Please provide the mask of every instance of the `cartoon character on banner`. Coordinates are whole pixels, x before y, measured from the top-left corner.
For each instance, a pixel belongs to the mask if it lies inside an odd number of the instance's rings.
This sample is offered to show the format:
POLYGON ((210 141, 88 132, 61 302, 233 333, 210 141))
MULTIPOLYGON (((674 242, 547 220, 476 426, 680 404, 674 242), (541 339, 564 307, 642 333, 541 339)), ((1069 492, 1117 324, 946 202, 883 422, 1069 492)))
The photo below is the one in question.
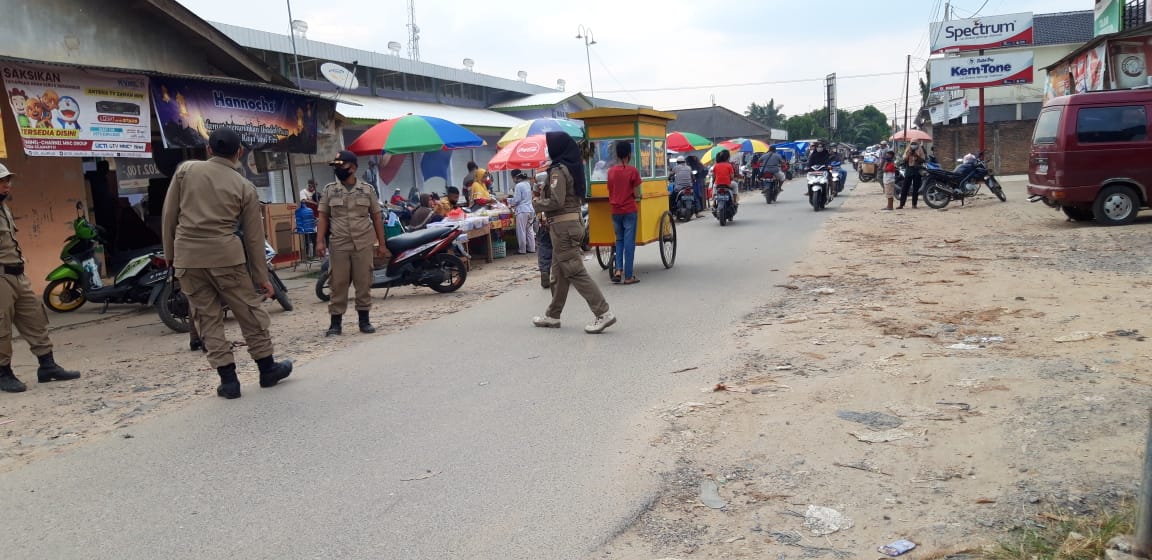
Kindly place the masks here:
POLYGON ((24 108, 24 114, 28 120, 30 128, 52 128, 50 119, 51 117, 50 111, 44 103, 39 98, 31 97, 26 100, 24 108))
POLYGON ((59 101, 56 122, 59 128, 67 130, 83 130, 78 121, 80 110, 79 102, 71 96, 62 96, 59 101))
POLYGON ((31 128, 33 124, 25 113, 28 98, 24 90, 13 88, 9 93, 10 103, 19 128, 31 128))
POLYGON ((46 89, 39 98, 48 110, 50 115, 48 119, 49 123, 48 127, 55 127, 52 123, 58 120, 60 116, 59 107, 60 96, 54 89, 46 89))

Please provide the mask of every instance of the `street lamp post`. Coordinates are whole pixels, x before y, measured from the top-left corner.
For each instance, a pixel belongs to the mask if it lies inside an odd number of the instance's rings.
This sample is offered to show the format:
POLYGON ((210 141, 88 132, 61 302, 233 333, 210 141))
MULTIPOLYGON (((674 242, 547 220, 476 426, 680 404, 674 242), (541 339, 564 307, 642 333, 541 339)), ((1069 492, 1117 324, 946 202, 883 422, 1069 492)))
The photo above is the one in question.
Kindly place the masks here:
POLYGON ((586 52, 586 58, 589 78, 590 94, 592 98, 593 104, 595 104, 594 97, 594 87, 592 77, 590 58, 590 46, 597 44, 594 38, 592 29, 586 27, 582 25, 578 25, 578 33, 576 38, 584 41, 586 52))

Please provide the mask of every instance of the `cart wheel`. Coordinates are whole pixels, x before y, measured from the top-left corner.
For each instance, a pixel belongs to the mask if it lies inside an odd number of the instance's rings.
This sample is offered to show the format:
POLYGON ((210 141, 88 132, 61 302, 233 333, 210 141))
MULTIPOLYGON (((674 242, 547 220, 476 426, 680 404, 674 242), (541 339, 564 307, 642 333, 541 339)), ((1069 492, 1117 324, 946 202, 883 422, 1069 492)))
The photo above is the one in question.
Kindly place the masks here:
POLYGON ((659 226, 660 256, 663 264, 666 269, 671 268, 675 262, 677 247, 677 237, 675 224, 670 213, 666 212, 660 217, 659 226))
POLYGON ((600 266, 603 270, 607 270, 614 261, 614 246, 604 247, 596 245, 595 250, 597 261, 600 266))

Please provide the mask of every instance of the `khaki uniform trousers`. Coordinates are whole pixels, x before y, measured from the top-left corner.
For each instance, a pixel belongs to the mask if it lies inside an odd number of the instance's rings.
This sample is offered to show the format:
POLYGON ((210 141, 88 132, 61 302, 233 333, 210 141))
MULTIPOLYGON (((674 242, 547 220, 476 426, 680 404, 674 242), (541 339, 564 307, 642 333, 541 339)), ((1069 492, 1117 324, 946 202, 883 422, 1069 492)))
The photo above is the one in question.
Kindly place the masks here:
POLYGON ((360 311, 369 311, 372 305, 371 288, 373 281, 373 267, 374 247, 368 246, 358 250, 340 250, 334 249, 330 250, 329 272, 331 295, 329 310, 330 315, 342 315, 347 311, 349 286, 355 284, 355 310, 360 311))
POLYGON ((550 278, 553 298, 545 314, 550 318, 559 319, 565 305, 570 285, 574 288, 585 299, 593 313, 598 317, 609 311, 609 307, 600 290, 585 268, 581 246, 584 235, 584 228, 579 220, 557 221, 549 221, 549 231, 553 248, 553 257, 550 278))
POLYGON ((192 308, 192 317, 206 349, 210 365, 217 368, 235 363, 230 341, 225 336, 223 305, 228 307, 238 322, 250 356, 256 361, 273 355, 273 346, 269 329, 270 320, 254 287, 245 264, 228 267, 201 269, 177 269, 176 276, 179 280, 181 289, 187 297, 192 308))
POLYGON ((40 299, 32 289, 26 275, 16 275, 0 274, 0 366, 7 366, 11 364, 12 354, 12 333, 14 325, 28 343, 33 354, 39 357, 52 352, 53 348, 48 333, 48 321, 45 309, 40 299))

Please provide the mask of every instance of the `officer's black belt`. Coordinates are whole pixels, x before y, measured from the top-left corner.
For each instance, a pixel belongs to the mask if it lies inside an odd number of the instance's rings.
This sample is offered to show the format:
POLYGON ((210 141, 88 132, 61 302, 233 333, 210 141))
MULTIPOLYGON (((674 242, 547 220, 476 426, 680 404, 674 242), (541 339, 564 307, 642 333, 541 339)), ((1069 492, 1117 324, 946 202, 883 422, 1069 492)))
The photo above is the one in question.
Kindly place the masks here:
POLYGON ((2 264, 4 275, 10 275, 17 276, 25 274, 25 268, 23 264, 14 265, 2 264))

